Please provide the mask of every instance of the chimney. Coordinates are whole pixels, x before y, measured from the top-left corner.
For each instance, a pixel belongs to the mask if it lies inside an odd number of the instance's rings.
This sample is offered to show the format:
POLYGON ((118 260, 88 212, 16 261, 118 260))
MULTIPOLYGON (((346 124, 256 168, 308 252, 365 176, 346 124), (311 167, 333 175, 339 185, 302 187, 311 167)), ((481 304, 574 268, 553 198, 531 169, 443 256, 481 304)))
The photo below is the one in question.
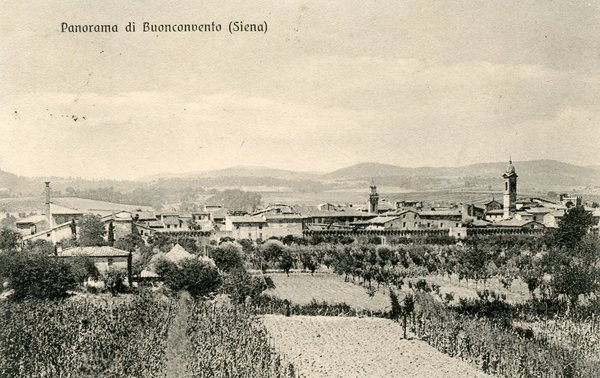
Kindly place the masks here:
POLYGON ((45 208, 47 220, 50 228, 54 227, 53 226, 51 210, 51 201, 50 186, 50 182, 45 182, 45 208))

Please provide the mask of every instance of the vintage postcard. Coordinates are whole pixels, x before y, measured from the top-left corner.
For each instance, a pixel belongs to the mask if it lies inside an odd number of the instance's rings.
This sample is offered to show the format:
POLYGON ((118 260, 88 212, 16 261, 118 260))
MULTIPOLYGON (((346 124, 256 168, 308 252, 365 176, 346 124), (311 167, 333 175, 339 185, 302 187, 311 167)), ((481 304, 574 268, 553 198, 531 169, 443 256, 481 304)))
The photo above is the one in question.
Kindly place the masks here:
POLYGON ((164 1, 8 0, 0 4, 0 377, 600 377, 600 34, 600 1, 353 0, 227 1, 205 0, 164 1))

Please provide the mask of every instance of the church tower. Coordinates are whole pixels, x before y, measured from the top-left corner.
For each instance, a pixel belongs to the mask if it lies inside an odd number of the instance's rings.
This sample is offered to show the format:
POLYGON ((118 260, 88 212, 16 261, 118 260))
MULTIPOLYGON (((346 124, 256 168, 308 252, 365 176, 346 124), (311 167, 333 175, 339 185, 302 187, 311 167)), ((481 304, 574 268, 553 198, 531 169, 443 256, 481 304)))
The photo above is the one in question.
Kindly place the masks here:
POLYGON ((509 219, 513 215, 516 209, 517 189, 517 175, 511 159, 507 167, 506 171, 503 175, 504 181, 503 210, 503 219, 509 219))
POLYGON ((373 179, 371 179, 371 183, 370 187, 371 191, 369 198, 369 213, 373 214, 377 214, 378 210, 379 196, 376 189, 375 183, 373 179))

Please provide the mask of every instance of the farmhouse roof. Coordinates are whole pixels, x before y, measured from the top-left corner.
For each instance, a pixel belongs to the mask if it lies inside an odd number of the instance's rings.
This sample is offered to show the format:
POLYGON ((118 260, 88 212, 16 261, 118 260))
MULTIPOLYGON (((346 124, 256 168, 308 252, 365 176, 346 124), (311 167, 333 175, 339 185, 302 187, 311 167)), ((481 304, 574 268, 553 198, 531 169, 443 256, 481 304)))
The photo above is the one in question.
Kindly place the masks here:
POLYGON ((83 212, 77 210, 62 206, 58 205, 52 203, 51 205, 50 203, 51 214, 54 215, 83 215, 83 212))
POLYGON ((177 244, 165 255, 165 259, 166 258, 171 261, 176 263, 184 259, 193 258, 194 258, 194 256, 184 249, 181 245, 177 244))
POLYGON ((534 223, 545 227, 544 225, 538 222, 530 220, 522 220, 514 218, 510 219, 504 219, 496 222, 491 226, 496 227, 523 227, 532 223, 534 223))
POLYGON ((365 221, 358 222, 354 222, 354 224, 380 224, 382 225, 390 221, 392 221, 401 218, 397 216, 379 216, 365 221))
POLYGON ((53 227, 49 229, 38 232, 36 234, 25 236, 23 237, 23 241, 26 241, 31 239, 35 239, 43 235, 47 235, 54 231, 57 231, 63 229, 72 227, 71 226, 71 221, 69 221, 53 227))
POLYGON ((233 223, 266 223, 265 219, 259 216, 232 216, 228 219, 233 223))
POLYGON ((16 220, 16 224, 33 224, 45 221, 47 220, 46 216, 42 215, 34 215, 21 219, 16 220))
POLYGON ((140 221, 152 220, 156 220, 156 215, 154 212, 148 211, 140 211, 135 213, 135 217, 136 215, 138 219, 140 221))
POLYGON ((63 257, 83 256, 94 257, 125 257, 129 256, 129 252, 123 250, 108 246, 94 246, 90 247, 71 247, 59 252, 58 256, 63 257))

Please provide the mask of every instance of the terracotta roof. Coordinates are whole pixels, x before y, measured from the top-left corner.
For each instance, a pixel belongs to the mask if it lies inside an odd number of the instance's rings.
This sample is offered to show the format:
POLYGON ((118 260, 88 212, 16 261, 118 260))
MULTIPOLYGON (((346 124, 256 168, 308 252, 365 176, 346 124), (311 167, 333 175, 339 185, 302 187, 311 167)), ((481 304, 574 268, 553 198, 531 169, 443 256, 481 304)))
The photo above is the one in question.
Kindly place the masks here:
POLYGON ((535 208, 530 208, 526 210, 527 213, 536 214, 545 214, 553 211, 555 210, 551 208, 541 207, 533 207, 535 208))
POLYGON ((478 219, 474 219, 471 224, 472 226, 477 227, 485 227, 491 225, 491 222, 486 221, 484 220, 478 219))
POLYGON ((232 216, 227 218, 233 223, 266 223, 266 221, 264 218, 257 216, 232 216))
POLYGON ((138 218, 140 221, 149 220, 156 220, 156 216, 154 212, 146 211, 139 211, 141 212, 136 212, 135 214, 138 218))
POLYGON ((320 212, 319 211, 311 213, 309 217, 370 217, 372 218, 376 216, 375 214, 370 214, 366 212, 354 211, 324 211, 320 212))
POLYGON ((358 222, 354 222, 353 224, 384 224, 390 221, 392 221, 401 218, 397 216, 379 216, 372 219, 367 220, 358 222))
POLYGON ((163 220, 164 225, 179 225, 180 223, 180 219, 177 217, 167 216, 169 217, 165 217, 163 220))
POLYGON ((108 246, 95 246, 91 247, 71 247, 59 252, 58 256, 65 257, 79 256, 98 257, 125 257, 129 256, 129 252, 112 247, 108 246))
POLYGON ((309 218, 309 217, 299 214, 278 214, 274 215, 265 215, 266 220, 269 221, 273 221, 284 220, 282 221, 289 220, 301 220, 309 218))
POLYGON ((418 214, 423 217, 461 217, 462 215, 461 213, 457 211, 444 210, 442 211, 419 211, 418 214))
POLYGON ((513 218, 511 219, 504 219, 496 222, 492 224, 492 227, 522 227, 529 224, 534 223, 546 227, 542 224, 531 220, 521 220, 513 218))
POLYGON ((71 221, 69 221, 53 227, 50 229, 44 230, 36 233, 36 234, 25 236, 23 237, 23 241, 39 237, 39 236, 46 235, 54 231, 60 230, 68 227, 69 229, 71 226, 71 221))
POLYGON ((45 221, 47 221, 47 219, 45 215, 34 215, 21 219, 16 220, 16 224, 24 224, 37 223, 45 221))
POLYGON ((181 245, 177 244, 165 255, 165 258, 173 262, 178 262, 184 259, 193 258, 194 258, 194 256, 184 249, 181 245))
POLYGON ((50 204, 51 212, 52 215, 84 215, 81 211, 69 208, 54 204, 50 204))

